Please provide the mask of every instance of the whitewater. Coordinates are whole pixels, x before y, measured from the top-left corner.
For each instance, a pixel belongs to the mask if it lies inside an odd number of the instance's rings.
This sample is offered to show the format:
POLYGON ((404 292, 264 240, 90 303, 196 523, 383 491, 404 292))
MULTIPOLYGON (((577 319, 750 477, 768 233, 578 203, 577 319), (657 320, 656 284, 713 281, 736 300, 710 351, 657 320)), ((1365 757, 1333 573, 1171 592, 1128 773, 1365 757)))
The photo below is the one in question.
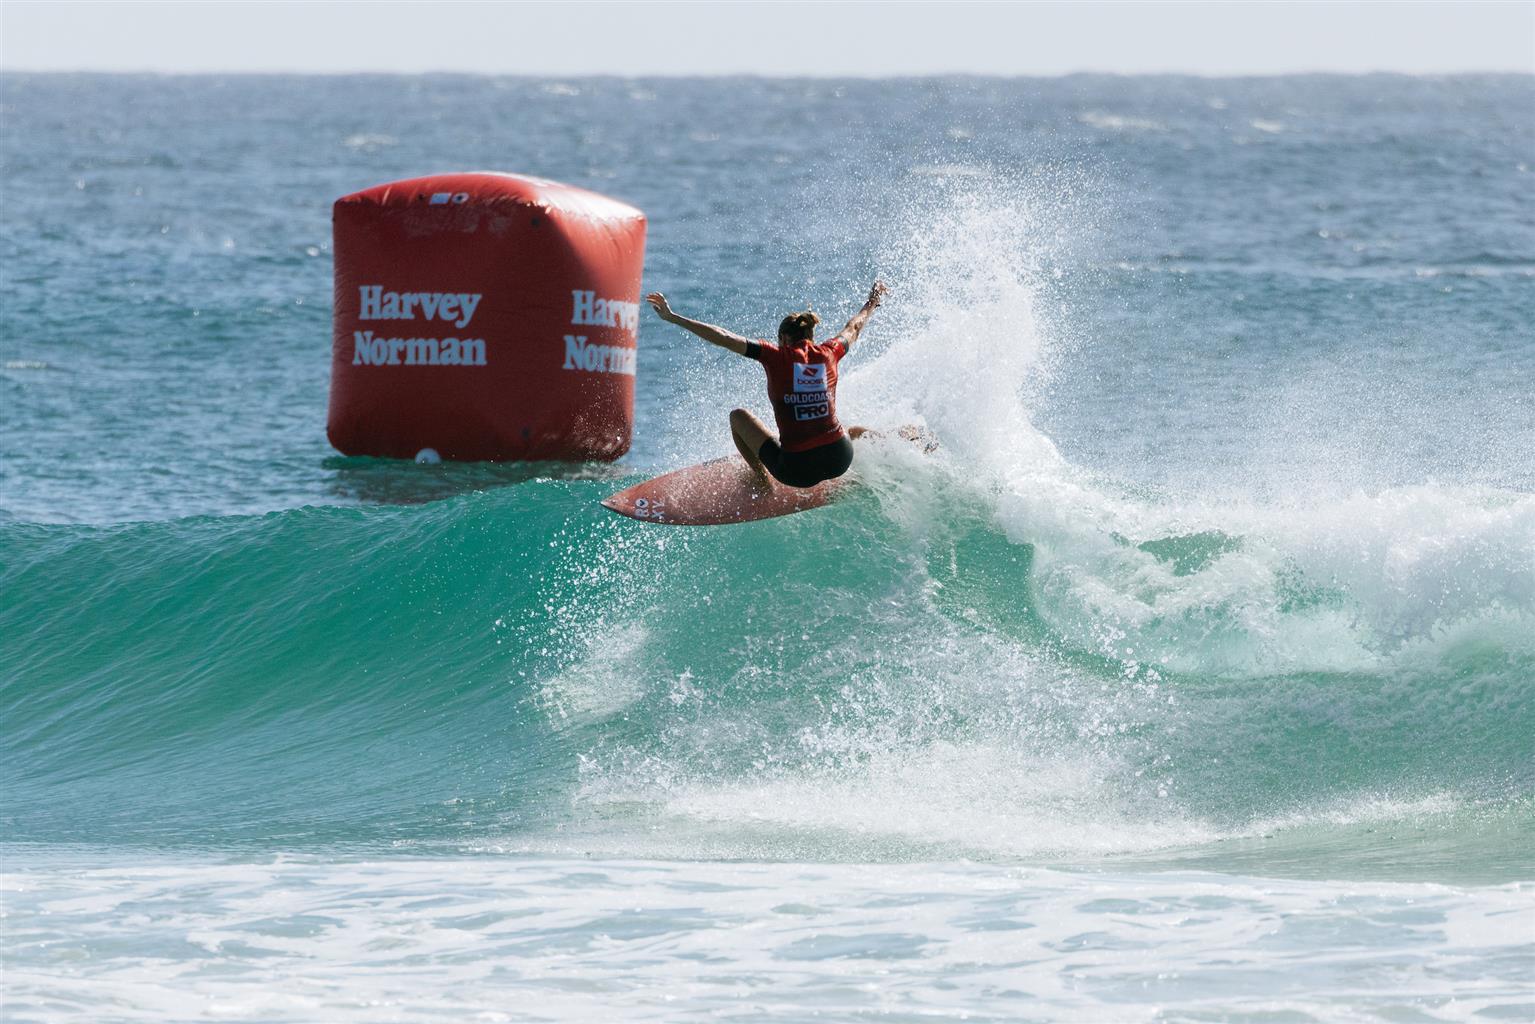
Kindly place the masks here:
POLYGON ((1422 1021, 1535 1019, 1535 333, 1535 78, 925 79, 877 82, 12 76, 0 80, 0 287, 0 836, 5 1020, 658 1020, 1422 1021), (825 509, 737 528, 665 529, 610 516, 596 502, 629 482, 728 452, 727 409, 763 405, 758 368, 706 349, 640 311, 636 448, 616 465, 421 465, 338 457, 323 441, 329 341, 329 202, 347 191, 406 175, 482 165, 566 180, 635 202, 652 221, 645 282, 687 313, 757 335, 805 304, 840 323, 878 274, 892 294, 843 370, 841 418, 876 428, 922 423, 942 444, 929 456, 892 437, 860 444, 855 493, 825 509))

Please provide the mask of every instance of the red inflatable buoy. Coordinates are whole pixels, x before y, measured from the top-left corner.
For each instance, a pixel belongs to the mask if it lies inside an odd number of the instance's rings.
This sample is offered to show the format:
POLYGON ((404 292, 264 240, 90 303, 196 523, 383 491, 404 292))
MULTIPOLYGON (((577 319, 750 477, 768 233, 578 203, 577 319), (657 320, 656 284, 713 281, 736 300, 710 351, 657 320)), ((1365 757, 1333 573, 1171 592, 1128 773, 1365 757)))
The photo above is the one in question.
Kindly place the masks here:
POLYGON ((537 178, 495 173, 466 173, 426 177, 385 184, 343 197, 333 207, 335 279, 332 376, 327 433, 332 446, 345 454, 411 458, 426 452, 457 460, 616 459, 629 448, 633 419, 634 381, 645 224, 641 211, 600 194, 537 178))

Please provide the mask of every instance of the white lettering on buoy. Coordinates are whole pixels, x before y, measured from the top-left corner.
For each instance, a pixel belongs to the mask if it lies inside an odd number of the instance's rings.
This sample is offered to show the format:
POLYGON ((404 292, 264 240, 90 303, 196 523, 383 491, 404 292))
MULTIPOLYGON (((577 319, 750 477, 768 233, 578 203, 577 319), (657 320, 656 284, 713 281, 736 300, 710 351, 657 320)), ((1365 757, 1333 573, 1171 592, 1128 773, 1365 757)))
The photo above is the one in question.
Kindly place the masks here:
POLYGON ((439 348, 431 343, 431 339, 413 338, 406 341, 406 365, 417 365, 421 364, 434 365, 438 363, 439 348))
POLYGON ((564 335, 565 359, 562 369, 631 375, 635 374, 636 352, 634 348, 619 346, 589 345, 585 336, 564 335))
POLYGON ((638 328, 639 303, 597 298, 595 292, 590 290, 572 290, 573 310, 571 323, 576 325, 617 326, 632 332, 638 328))
POLYGON ((449 365, 486 366, 486 343, 484 338, 389 338, 377 337, 369 331, 354 331, 354 366, 413 365, 449 365))
POLYGON ((358 320, 373 320, 416 319, 416 307, 420 307, 422 318, 449 321, 461 329, 469 324, 482 298, 480 293, 405 292, 384 291, 382 285, 359 285, 360 304, 358 320))

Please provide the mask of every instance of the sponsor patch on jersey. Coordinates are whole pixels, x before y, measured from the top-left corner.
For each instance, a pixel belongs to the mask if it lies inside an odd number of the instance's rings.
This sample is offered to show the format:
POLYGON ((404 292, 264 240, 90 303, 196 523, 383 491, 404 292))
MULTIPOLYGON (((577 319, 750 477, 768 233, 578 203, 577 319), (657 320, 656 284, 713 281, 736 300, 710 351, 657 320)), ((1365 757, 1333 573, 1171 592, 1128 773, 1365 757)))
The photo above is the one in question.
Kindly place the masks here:
POLYGON ((823 391, 827 389, 826 365, 819 363, 804 364, 796 362, 793 366, 793 375, 792 388, 794 392, 810 392, 823 391))

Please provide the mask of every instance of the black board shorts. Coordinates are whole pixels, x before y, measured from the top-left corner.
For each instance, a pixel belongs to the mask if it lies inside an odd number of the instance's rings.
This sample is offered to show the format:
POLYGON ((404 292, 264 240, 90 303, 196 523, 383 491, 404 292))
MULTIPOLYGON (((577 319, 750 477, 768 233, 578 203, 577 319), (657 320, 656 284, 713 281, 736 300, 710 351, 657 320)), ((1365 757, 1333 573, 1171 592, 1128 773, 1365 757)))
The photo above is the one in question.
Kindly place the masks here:
POLYGON ((803 451, 794 452, 784 451, 776 440, 770 438, 764 441, 758 451, 759 458, 775 479, 788 486, 798 488, 808 488, 824 481, 840 477, 850 468, 854 455, 853 443, 844 435, 837 440, 803 451))

